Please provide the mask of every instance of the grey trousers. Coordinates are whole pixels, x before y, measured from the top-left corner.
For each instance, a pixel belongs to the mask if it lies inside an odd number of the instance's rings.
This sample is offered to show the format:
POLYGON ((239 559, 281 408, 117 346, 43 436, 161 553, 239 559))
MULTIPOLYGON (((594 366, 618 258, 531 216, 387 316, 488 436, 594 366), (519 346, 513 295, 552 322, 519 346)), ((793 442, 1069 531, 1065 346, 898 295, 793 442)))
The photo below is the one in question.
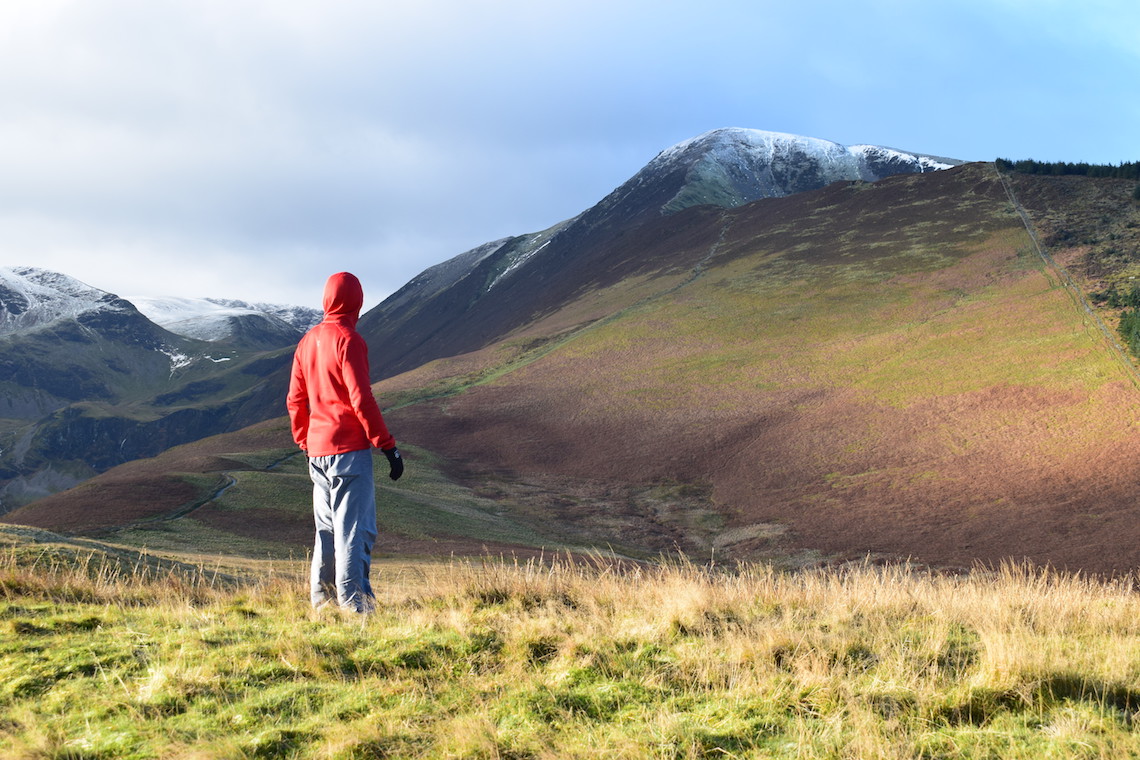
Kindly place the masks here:
POLYGON ((343 608, 359 612, 370 612, 374 607, 374 597, 369 577, 372 549, 377 535, 375 492, 371 450, 360 450, 337 455, 309 458, 309 471, 313 484, 313 508, 316 533, 311 569, 311 601, 315 608, 334 600, 343 608))

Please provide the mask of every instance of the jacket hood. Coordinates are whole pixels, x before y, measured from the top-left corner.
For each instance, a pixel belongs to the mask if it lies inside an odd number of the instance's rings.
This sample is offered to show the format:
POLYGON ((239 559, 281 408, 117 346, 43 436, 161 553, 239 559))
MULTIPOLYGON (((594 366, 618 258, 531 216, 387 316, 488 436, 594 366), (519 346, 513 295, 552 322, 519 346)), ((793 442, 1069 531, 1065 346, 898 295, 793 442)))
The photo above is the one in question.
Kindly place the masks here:
POLYGON ((353 327, 358 320, 363 303, 363 289, 357 277, 347 272, 340 272, 329 277, 326 283, 323 299, 323 308, 325 313, 324 320, 348 321, 353 327))

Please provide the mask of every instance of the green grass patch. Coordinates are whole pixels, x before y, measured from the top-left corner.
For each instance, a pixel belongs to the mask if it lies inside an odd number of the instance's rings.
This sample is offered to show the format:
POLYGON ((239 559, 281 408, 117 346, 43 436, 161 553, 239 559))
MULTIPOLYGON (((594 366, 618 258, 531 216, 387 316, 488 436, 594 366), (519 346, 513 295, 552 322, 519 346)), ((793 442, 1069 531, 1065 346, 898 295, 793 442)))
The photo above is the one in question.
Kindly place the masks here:
POLYGON ((267 507, 279 511, 297 514, 311 514, 313 484, 306 472, 286 471, 234 471, 228 474, 234 481, 210 504, 214 509, 226 511, 246 511, 267 507))
MULTIPOLYGON (((149 550, 208 556, 222 555, 285 560, 304 557, 311 544, 312 486, 304 456, 288 456, 278 451, 225 455, 244 464, 274 465, 268 470, 243 470, 183 475, 201 494, 198 500, 175 513, 115 532, 115 541, 149 550), (293 540, 284 540, 279 529, 282 520, 291 521, 293 540)), ((377 498, 377 517, 379 533, 426 541, 456 537, 475 546, 482 542, 559 550, 578 547, 580 543, 542 528, 542 523, 513 500, 484 498, 447 475, 445 463, 431 452, 409 445, 401 446, 408 468, 396 484, 389 480, 387 459, 377 453, 373 459, 377 498)))
POLYGON ((286 560, 303 559, 311 548, 311 536, 304 540, 289 542, 260 539, 254 536, 236 534, 223 528, 210 526, 190 515, 176 520, 159 522, 140 527, 116 532, 114 536, 115 541, 155 552, 174 553, 193 557, 215 557, 286 560))
POLYGON ((897 244, 878 254, 864 245, 851 253, 833 252, 823 262, 812 255, 813 243, 802 253, 756 251, 717 268, 657 301, 647 302, 585 332, 557 353, 563 361, 606 368, 605 385, 617 387, 635 404, 658 410, 691 407, 696 397, 730 404, 735 388, 742 393, 815 388, 856 388, 875 402, 901 407, 935 396, 966 393, 996 386, 1074 387, 1097 388, 1120 377, 1119 364, 1091 322, 1077 314, 1065 290, 1022 256, 1029 237, 1012 226, 995 230, 984 241, 897 244))
POLYGON ((387 392, 383 395, 386 409, 394 409, 434 400, 452 397, 478 386, 489 383, 529 365, 577 338, 581 333, 589 328, 576 327, 545 336, 508 340, 497 346, 497 358, 478 370, 435 378, 419 387, 387 392))
POLYGON ((478 496, 471 489, 456 482, 444 473, 442 461, 436 456, 418 447, 400 447, 406 454, 407 468, 403 477, 394 485, 387 477, 387 462, 382 456, 375 459, 375 479, 378 486, 378 523, 380 530, 420 539, 449 536, 554 549, 569 548, 564 541, 529 524, 513 511, 512 504, 478 496))

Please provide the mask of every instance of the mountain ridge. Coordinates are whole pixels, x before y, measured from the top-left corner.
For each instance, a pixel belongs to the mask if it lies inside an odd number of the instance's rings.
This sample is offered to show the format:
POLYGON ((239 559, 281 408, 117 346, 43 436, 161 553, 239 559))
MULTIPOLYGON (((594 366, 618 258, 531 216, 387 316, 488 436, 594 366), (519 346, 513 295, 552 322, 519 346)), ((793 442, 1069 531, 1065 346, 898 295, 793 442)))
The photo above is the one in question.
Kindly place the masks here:
POLYGON ((33 267, 0 267, 0 335, 43 328, 61 319, 75 319, 90 312, 109 311, 128 314, 135 309, 133 305, 115 295, 91 287, 65 274, 33 267))
POLYGON ((639 252, 620 249, 622 232, 652 221, 663 229, 677 226, 666 218, 704 206, 719 209, 820 188, 837 181, 861 181, 946 168, 955 163, 873 146, 861 146, 854 152, 837 143, 781 133, 733 128, 713 130, 665 149, 637 173, 590 208, 543 231, 510 237, 480 246, 427 270, 361 318, 360 329, 376 353, 387 358, 378 378, 411 369, 429 360, 470 351, 508 334, 536 309, 549 306, 550 296, 539 292, 559 280, 565 299, 609 270, 622 270, 639 252), (447 271, 446 282, 438 276, 447 271))

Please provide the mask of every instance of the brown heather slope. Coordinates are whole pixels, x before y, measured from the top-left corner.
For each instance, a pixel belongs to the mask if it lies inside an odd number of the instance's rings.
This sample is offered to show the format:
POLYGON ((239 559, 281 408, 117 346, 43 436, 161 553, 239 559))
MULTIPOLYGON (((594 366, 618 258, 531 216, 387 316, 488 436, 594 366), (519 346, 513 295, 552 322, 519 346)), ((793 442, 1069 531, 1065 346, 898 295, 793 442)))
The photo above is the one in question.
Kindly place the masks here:
MULTIPOLYGON (((475 550, 547 545, 612 545, 625 553, 685 550, 698 559, 905 557, 949 568, 1010 558, 1105 573, 1132 571, 1140 561, 1134 465, 1140 455, 1134 378, 1080 305, 1038 257, 991 164, 974 164, 938 173, 847 184, 727 211, 694 210, 692 226, 678 227, 677 217, 626 234, 615 246, 610 268, 573 299, 560 291, 530 324, 482 351, 429 363, 376 386, 399 440, 445 457, 437 466, 470 487, 481 510, 489 503, 523 529, 495 543, 468 524, 422 522, 387 531, 385 552, 475 550), (677 249, 668 246, 668 232, 684 228, 677 249), (655 253, 638 264, 637 250, 655 253)), ((231 452, 288 449, 281 421, 230 437, 218 437, 107 473, 84 486, 32 505, 7 519, 53 528, 96 529, 182 509, 188 499, 178 490, 141 508, 130 496, 131 485, 161 479, 195 486, 198 500, 219 482, 225 460, 253 461, 231 452)), ((290 486, 248 494, 228 508, 198 510, 200 524, 239 535, 288 529, 290 540, 304 541, 304 490, 295 471, 290 486)), ((1080 194, 1062 198, 1018 177, 1017 195, 1033 214, 1080 218, 1080 194)), ((381 494, 388 504, 415 480, 381 494)))
POLYGON ((242 452, 276 451, 282 457, 292 449, 287 426, 280 420, 271 420, 234 433, 220 435, 172 448, 155 457, 132 461, 112 469, 71 489, 46 497, 5 515, 5 522, 35 526, 72 534, 102 535, 108 531, 139 522, 162 519, 201 502, 226 482, 222 473, 255 469, 254 465, 241 460, 242 452))

